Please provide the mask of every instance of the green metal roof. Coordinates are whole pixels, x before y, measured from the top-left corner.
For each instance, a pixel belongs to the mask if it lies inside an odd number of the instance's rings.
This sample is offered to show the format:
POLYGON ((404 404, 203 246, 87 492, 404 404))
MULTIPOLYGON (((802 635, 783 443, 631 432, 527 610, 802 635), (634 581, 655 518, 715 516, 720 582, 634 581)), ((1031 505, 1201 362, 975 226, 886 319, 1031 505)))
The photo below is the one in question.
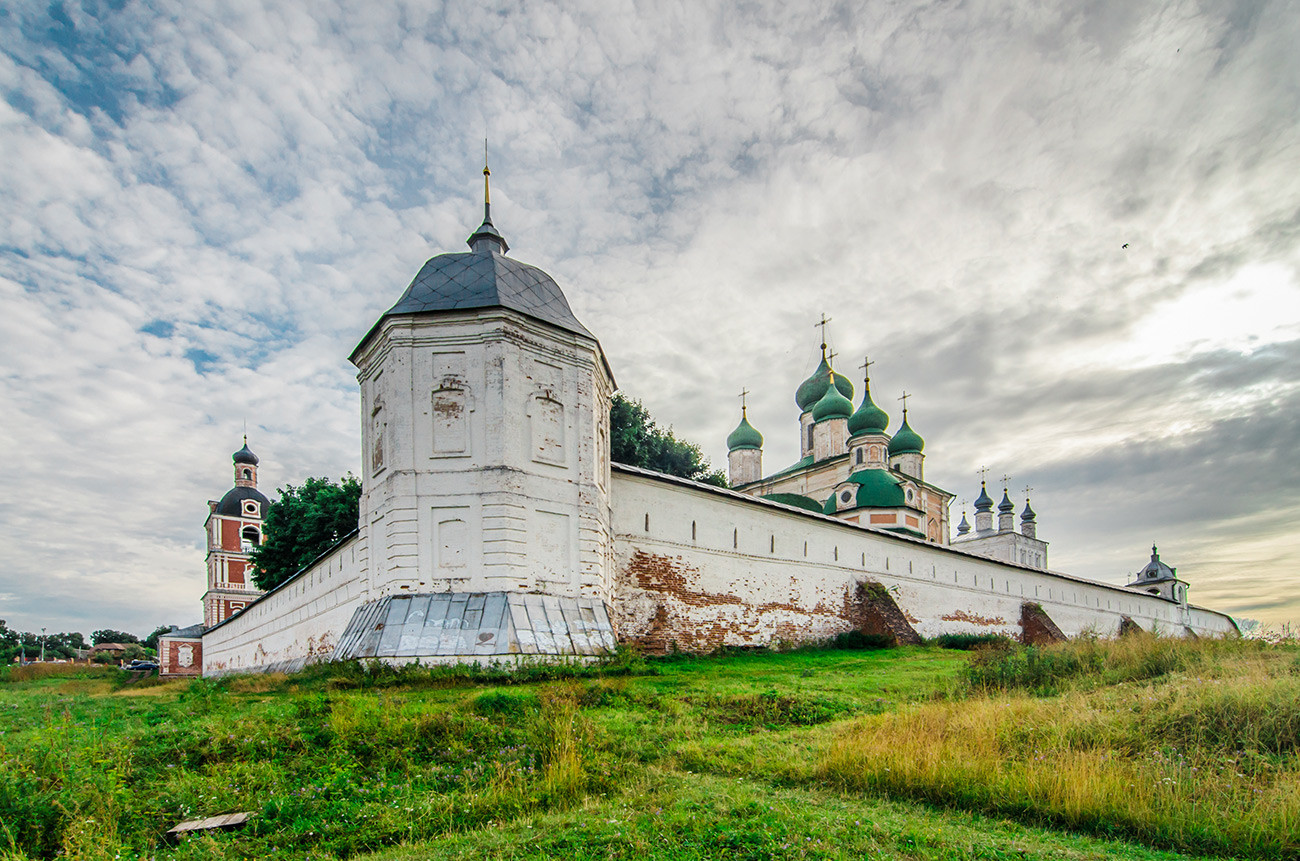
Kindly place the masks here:
POLYGON ((871 468, 858 471, 849 476, 848 481, 859 485, 856 495, 855 507, 882 508, 904 507, 907 505, 904 491, 899 480, 888 470, 871 468))
POLYGON ((763 437, 748 421, 746 416, 742 410, 742 418, 738 426, 726 439, 728 451, 734 451, 740 449, 761 449, 763 444, 763 437))
POLYGON ((888 446, 889 455, 908 453, 922 453, 925 441, 910 427, 905 414, 900 428, 891 439, 888 446))
POLYGON ((848 419, 853 414, 853 406, 851 400, 839 392, 838 388, 830 385, 828 376, 825 392, 813 407, 812 414, 814 422, 818 422, 829 419, 840 418, 848 419))
POLYGON ((806 412, 812 409, 825 394, 830 385, 830 376, 833 372, 836 389, 847 398, 852 399, 854 392, 853 385, 848 379, 833 371, 824 355, 821 362, 813 374, 799 385, 795 396, 796 402, 801 412, 806 412))
POLYGON ((862 403, 849 419, 848 428, 851 435, 885 432, 888 425, 888 414, 873 402, 869 388, 869 383, 864 383, 863 398, 862 403))
POLYGON ((789 493, 777 493, 760 496, 760 498, 771 501, 800 508, 817 513, 823 513, 823 507, 814 500, 804 495, 789 493))

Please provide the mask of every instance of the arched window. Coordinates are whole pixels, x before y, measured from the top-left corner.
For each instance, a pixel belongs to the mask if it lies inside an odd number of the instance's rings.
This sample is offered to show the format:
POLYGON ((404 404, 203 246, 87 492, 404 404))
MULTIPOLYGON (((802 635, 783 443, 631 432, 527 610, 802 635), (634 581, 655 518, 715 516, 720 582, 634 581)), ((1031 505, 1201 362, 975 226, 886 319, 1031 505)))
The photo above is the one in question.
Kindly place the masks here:
POLYGON ((241 531, 241 549, 245 552, 249 552, 253 548, 260 544, 260 534, 256 527, 248 526, 241 531))
POLYGON ((242 470, 242 478, 246 480, 252 480, 252 471, 246 468, 242 470))

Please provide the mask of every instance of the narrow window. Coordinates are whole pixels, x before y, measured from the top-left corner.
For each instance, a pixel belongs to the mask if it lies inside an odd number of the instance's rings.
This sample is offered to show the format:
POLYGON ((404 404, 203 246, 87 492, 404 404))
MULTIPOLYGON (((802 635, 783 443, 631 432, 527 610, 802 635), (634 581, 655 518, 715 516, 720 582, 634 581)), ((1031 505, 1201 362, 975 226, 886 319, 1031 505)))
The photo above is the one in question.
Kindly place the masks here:
POLYGON ((775 545, 774 534, 770 536, 770 552, 775 553, 775 545))
POLYGON ((649 529, 649 516, 648 511, 645 515, 644 527, 644 531, 648 533, 649 529))
POLYGON ((810 424, 808 428, 807 441, 807 446, 810 451, 813 447, 813 434, 814 430, 813 425, 810 424))
POLYGON ((738 549, 738 528, 733 530, 733 549, 738 549))
POLYGON ((808 545, 807 541, 805 541, 803 547, 803 554, 805 558, 807 557, 808 553, 808 545))
POLYGON ((838 548, 836 545, 833 552, 833 556, 835 561, 838 561, 838 548))
POLYGON ((696 521, 692 521, 691 536, 694 542, 697 538, 697 525, 696 521))

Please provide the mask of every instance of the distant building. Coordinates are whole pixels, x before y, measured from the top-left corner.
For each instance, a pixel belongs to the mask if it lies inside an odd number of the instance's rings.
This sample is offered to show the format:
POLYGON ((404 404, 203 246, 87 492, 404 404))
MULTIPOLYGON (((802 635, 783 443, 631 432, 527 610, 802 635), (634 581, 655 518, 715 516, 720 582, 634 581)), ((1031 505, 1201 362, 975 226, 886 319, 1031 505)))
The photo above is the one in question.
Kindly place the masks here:
POLYGON ((205 627, 199 623, 185 628, 173 627, 171 631, 158 637, 158 654, 159 676, 165 678, 169 677, 200 676, 202 672, 202 634, 205 627))
POLYGON ((209 501, 209 514, 205 524, 207 555, 207 591, 203 597, 204 627, 212 627, 245 607, 263 593, 252 583, 250 552, 262 543, 263 522, 270 502, 257 488, 258 457, 248 448, 246 436, 243 447, 232 456, 234 467, 234 486, 218 501, 209 501))
POLYGON ((1186 605, 1188 584, 1176 576, 1176 568, 1172 568, 1160 560, 1156 546, 1153 543, 1150 561, 1134 577, 1133 581, 1127 584, 1128 588, 1139 590, 1182 605, 1186 605))

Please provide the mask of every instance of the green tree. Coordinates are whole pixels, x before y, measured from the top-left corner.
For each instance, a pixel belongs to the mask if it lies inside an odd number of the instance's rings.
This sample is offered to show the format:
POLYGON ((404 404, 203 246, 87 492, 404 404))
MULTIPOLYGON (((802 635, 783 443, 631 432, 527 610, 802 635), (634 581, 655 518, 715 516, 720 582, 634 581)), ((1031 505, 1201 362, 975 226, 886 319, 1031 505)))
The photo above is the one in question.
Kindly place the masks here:
POLYGON ((268 590, 287 580, 346 535, 357 528, 361 485, 358 479, 348 473, 338 484, 327 478, 309 478, 300 486, 287 485, 279 490, 279 497, 269 508, 263 524, 263 543, 252 550, 253 579, 258 588, 268 590))
POLYGON ((169 625, 159 625, 143 640, 143 644, 147 649, 156 650, 158 646, 158 640, 160 636, 169 633, 173 626, 169 625))
POLYGON ((713 470, 697 445, 677 438, 671 427, 665 430, 658 427, 646 409, 639 401, 627 399, 617 393, 612 400, 610 415, 611 439, 611 457, 616 462, 656 471, 721 487, 729 486, 725 474, 720 470, 713 470))
POLYGON ((140 639, 135 635, 125 632, 108 629, 103 629, 92 632, 91 641, 95 646, 101 643, 117 643, 122 644, 139 643, 140 639))

